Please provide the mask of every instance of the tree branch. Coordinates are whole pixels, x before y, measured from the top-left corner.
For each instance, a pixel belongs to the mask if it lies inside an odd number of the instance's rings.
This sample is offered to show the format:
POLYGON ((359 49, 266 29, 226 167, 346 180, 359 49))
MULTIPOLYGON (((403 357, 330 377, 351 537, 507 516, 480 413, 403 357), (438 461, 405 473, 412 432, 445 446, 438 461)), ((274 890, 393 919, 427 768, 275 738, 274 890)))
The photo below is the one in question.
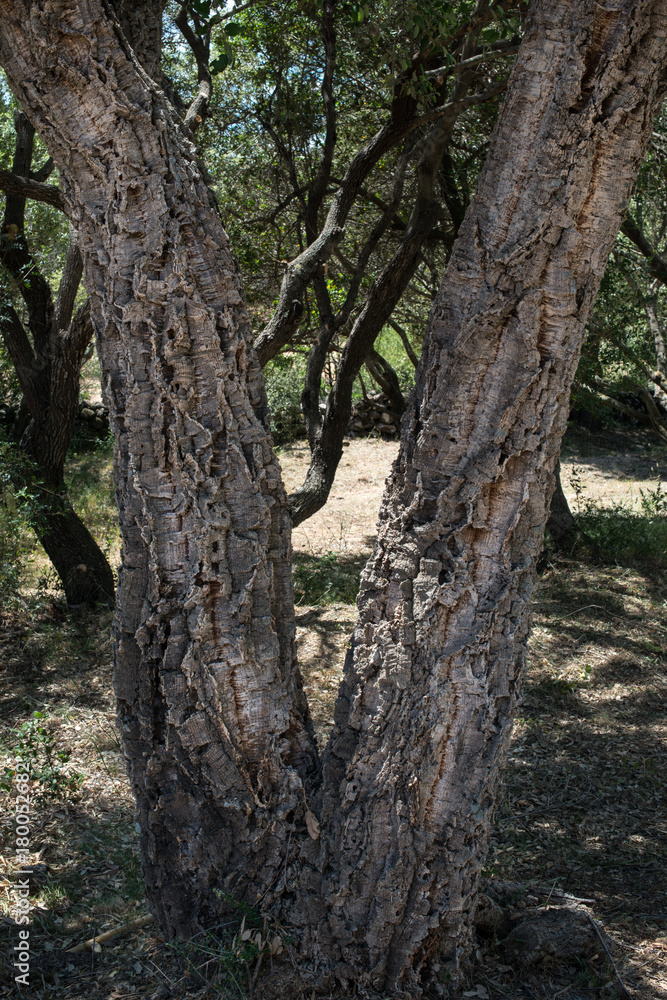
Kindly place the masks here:
POLYGON ((209 67, 210 51, 210 31, 206 32, 205 40, 192 30, 188 18, 188 4, 184 3, 175 19, 175 23, 181 32, 192 52, 196 61, 199 87, 198 93, 190 105, 185 115, 184 124, 193 132, 197 129, 204 119, 212 94, 212 79, 209 67))
POLYGON ((394 104, 391 118, 355 156, 333 200, 324 226, 317 238, 288 265, 282 284, 278 304, 270 321, 255 340, 255 348, 262 367, 288 343, 297 328, 303 309, 302 299, 306 287, 318 266, 326 262, 344 234, 344 224, 363 182, 382 155, 420 126, 438 121, 444 124, 453 123, 464 110, 491 99, 505 90, 507 81, 503 80, 492 85, 480 94, 449 102, 417 118, 407 117, 394 119, 394 104))
POLYGON ((10 171, 0 170, 0 187, 5 193, 46 203, 62 211, 65 211, 62 193, 59 187, 43 183, 30 177, 16 175, 10 171))
POLYGON ((224 21, 229 19, 241 12, 255 6, 263 0, 247 0, 247 2, 235 7, 230 11, 220 14, 220 21, 224 21))
POLYGON ((333 79, 336 63, 336 36, 333 14, 336 0, 324 0, 322 18, 322 38, 324 43, 325 61, 321 90, 325 113, 326 129, 322 155, 316 175, 310 187, 304 215, 307 239, 310 243, 316 238, 318 226, 318 217, 330 177, 337 136, 337 120, 336 105, 333 90, 333 79))
POLYGON ((18 314, 6 299, 0 302, 0 332, 15 369, 17 377, 27 405, 31 413, 35 413, 48 397, 48 382, 43 373, 39 372, 32 346, 18 314))
POLYGON ((519 51, 520 45, 513 40, 509 42, 499 42, 482 52, 453 64, 442 66, 435 69, 426 71, 424 75, 428 78, 438 78, 469 71, 500 57, 513 54, 519 51))
POLYGON ((55 307, 55 327, 57 331, 68 329, 72 316, 76 297, 83 272, 83 261, 77 243, 78 235, 72 226, 70 226, 68 251, 57 295, 55 307))
POLYGON ((599 380, 588 376, 584 388, 595 390, 601 397, 613 407, 638 422, 652 428, 663 442, 667 442, 667 429, 661 422, 660 415, 655 402, 645 387, 638 387, 637 391, 641 397, 647 409, 647 413, 642 413, 613 396, 611 388, 599 380))
POLYGON ((30 179, 42 182, 46 181, 55 168, 55 164, 53 158, 49 156, 42 166, 36 171, 30 171, 30 179))
POLYGON ((649 270, 663 285, 667 285, 667 262, 651 245, 644 235, 642 231, 633 218, 629 214, 620 229, 635 245, 639 249, 643 256, 649 260, 649 270))
POLYGON ((411 345, 406 331, 392 318, 389 319, 389 324, 398 334, 408 357, 412 365, 416 368, 418 364, 418 359, 411 345))
POLYGON ((390 201, 385 207, 382 215, 373 228, 358 256, 356 264, 352 268, 352 274, 346 298, 336 318, 337 329, 345 325, 355 305, 362 279, 372 252, 376 247, 395 215, 402 198, 406 171, 411 153, 404 153, 399 159, 395 172, 393 188, 390 201))
MULTIPOLYGON (((318 438, 312 450, 311 463, 303 485, 287 499, 294 526, 301 523, 323 506, 327 499, 342 452, 342 445, 351 411, 352 388, 361 366, 370 357, 378 366, 382 359, 372 355, 376 338, 388 320, 415 272, 421 248, 433 227, 435 219, 435 180, 454 125, 460 111, 456 110, 468 103, 465 93, 474 75, 472 70, 458 78, 449 103, 450 113, 444 115, 418 145, 421 154, 417 168, 417 192, 407 231, 392 259, 375 282, 343 348, 335 383, 329 395, 318 438)), ((396 384, 387 385, 395 399, 396 408, 402 409, 402 395, 396 379, 396 384)), ((465 42, 464 57, 475 43, 474 37, 465 42)), ((388 221, 393 213, 389 205, 385 216, 388 221)))
POLYGON ((667 392, 667 377, 659 370, 654 370, 642 359, 636 356, 634 352, 625 344, 611 333, 598 327, 596 324, 589 324, 590 328, 595 331, 596 335, 614 344, 624 355, 641 369, 643 373, 661 389, 667 392))

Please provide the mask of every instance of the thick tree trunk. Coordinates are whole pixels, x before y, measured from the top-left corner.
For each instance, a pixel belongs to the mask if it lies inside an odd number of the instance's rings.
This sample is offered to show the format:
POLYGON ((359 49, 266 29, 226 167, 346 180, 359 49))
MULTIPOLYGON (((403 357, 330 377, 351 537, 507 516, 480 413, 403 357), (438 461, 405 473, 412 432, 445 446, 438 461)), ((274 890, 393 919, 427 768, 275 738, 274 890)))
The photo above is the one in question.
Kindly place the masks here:
POLYGON ((440 954, 455 967, 468 946, 475 892, 492 818, 498 767, 520 688, 535 562, 540 549, 569 394, 585 322, 641 161, 667 53, 667 0, 537 0, 487 163, 433 314, 414 395, 404 419, 401 450, 383 500, 378 544, 363 576, 356 630, 325 758, 322 784, 294 659, 287 503, 268 436, 265 402, 236 271, 189 141, 162 96, 120 41, 99 0, 1 1, 0 59, 21 102, 38 126, 59 167, 68 209, 80 230, 116 444, 116 472, 124 552, 114 636, 120 724, 136 798, 149 900, 166 934, 188 933, 217 916, 221 891, 280 914, 299 928, 304 952, 339 979, 410 988, 434 970, 440 954))
POLYGON ((667 3, 536 0, 486 164, 435 305, 411 405, 404 419, 401 449, 383 498, 378 543, 362 577, 357 626, 336 711, 335 731, 325 754, 321 809, 322 839, 313 851, 313 870, 303 873, 294 919, 302 922, 309 948, 351 980, 367 977, 376 988, 410 988, 443 959, 455 967, 468 948, 475 893, 492 819, 499 760, 508 741, 513 709, 520 695, 531 593, 554 481, 554 472, 586 319, 627 204, 651 128, 651 115, 667 58, 667 3))
POLYGON ((309 789, 320 770, 294 655, 294 615, 290 566, 291 540, 285 493, 268 431, 268 411, 237 272, 211 195, 203 180, 193 144, 161 92, 141 69, 101 0, 47 0, 39 5, 1 1, 0 57, 14 88, 59 166, 66 208, 80 234, 108 405, 116 440, 115 469, 124 550, 114 632, 115 676, 119 720, 142 833, 143 866, 150 903, 168 936, 187 934, 214 919, 225 906, 221 892, 252 903, 280 890, 293 823, 304 822, 309 789))

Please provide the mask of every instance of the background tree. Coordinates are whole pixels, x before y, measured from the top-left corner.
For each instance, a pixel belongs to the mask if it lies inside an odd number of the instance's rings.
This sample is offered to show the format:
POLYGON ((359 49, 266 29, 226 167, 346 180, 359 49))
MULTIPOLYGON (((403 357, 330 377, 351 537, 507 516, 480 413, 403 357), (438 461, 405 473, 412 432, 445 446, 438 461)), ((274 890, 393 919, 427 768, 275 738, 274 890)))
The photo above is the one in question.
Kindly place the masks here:
POLYGON ((650 134, 651 112, 664 90, 666 0, 626 0, 611 7, 568 0, 534 2, 500 121, 436 303, 394 470, 383 503, 379 541, 362 579, 359 621, 339 697, 334 731, 320 767, 294 662, 288 510, 268 432, 265 400, 236 269, 187 130, 98 0, 45 0, 38 6, 1 0, 0 58, 22 105, 42 131, 60 171, 67 210, 79 233, 116 440, 116 469, 124 552, 115 634, 119 718, 137 803, 149 900, 167 935, 189 933, 218 916, 227 892, 299 927, 303 952, 342 981, 367 981, 380 990, 411 986, 430 975, 439 954, 455 968, 468 947, 478 878, 493 811, 498 766, 520 688, 532 585, 583 331, 650 134))
POLYGON ((667 282, 667 265, 664 258, 667 215, 666 121, 663 114, 656 119, 647 158, 639 177, 639 183, 612 254, 598 305, 591 320, 578 382, 579 399, 597 401, 598 413, 605 405, 646 426, 666 442, 667 386, 664 313, 667 282))
POLYGON ((93 334, 87 303, 74 310, 83 267, 75 230, 70 231, 56 296, 29 248, 26 230, 26 202, 28 197, 61 210, 64 202, 56 185, 46 183, 54 169, 53 160, 46 158, 37 171, 32 170, 35 139, 34 127, 20 111, 15 112, 15 151, 10 170, 0 170, 0 189, 7 193, 0 243, 0 260, 4 279, 0 288, 0 332, 22 395, 12 435, 16 447, 4 451, 4 460, 16 489, 30 492, 31 500, 24 506, 30 523, 58 573, 70 607, 114 602, 114 582, 110 564, 68 500, 64 479, 64 464, 78 410, 80 367, 93 334))

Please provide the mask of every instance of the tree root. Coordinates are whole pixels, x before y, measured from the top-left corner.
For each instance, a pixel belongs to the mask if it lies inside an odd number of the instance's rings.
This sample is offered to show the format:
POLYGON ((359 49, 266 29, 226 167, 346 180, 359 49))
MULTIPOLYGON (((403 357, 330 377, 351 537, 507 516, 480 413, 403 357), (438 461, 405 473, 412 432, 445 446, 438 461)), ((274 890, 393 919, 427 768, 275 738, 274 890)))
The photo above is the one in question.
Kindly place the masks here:
POLYGON ((545 961, 556 962, 589 957, 597 951, 601 940, 608 953, 608 939, 593 919, 587 907, 593 900, 576 897, 557 889, 523 886, 517 883, 495 880, 484 883, 479 898, 475 924, 479 935, 495 937, 510 963, 524 965, 534 965, 545 961))

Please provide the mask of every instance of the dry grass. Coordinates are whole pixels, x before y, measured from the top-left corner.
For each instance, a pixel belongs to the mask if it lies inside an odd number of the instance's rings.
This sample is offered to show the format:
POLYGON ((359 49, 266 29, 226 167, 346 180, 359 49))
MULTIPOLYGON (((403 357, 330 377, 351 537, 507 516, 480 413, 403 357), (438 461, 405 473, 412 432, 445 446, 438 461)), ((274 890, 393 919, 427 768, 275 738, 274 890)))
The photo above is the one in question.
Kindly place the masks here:
MULTIPOLYGON (((614 958, 632 998, 667 998, 667 901, 665 897, 667 733, 664 698, 667 685, 667 585, 656 569, 602 565, 560 558, 549 563, 538 588, 525 698, 504 772, 505 793, 487 863, 490 873, 529 884, 554 885, 595 900, 593 911, 612 937, 614 958)), ((211 959, 205 948, 189 957, 166 948, 150 926, 109 942, 99 955, 63 955, 62 948, 145 914, 130 797, 113 721, 107 614, 67 619, 46 596, 42 603, 17 608, 0 620, 0 737, 10 744, 12 731, 39 709, 56 746, 71 754, 62 771, 85 776, 79 794, 36 806, 32 833, 33 863, 43 866, 32 901, 33 976, 25 997, 113 999, 124 997, 243 996, 243 984, 207 985, 193 971, 211 959)), ((304 572, 297 616, 300 657, 320 739, 326 738, 346 644, 354 622, 354 606, 331 598, 353 580, 371 544, 379 497, 396 445, 362 440, 350 444, 334 488, 332 505, 294 534, 296 555, 304 572), (336 581, 332 591, 320 586, 323 577, 336 581), (310 586, 318 591, 318 602, 308 602, 310 586)), ((580 968, 510 969, 491 942, 480 950, 464 992, 480 997, 578 1000, 621 996, 604 953, 580 968)), ((656 485, 650 469, 636 468, 637 480, 621 461, 645 460, 645 453, 629 451, 640 440, 621 436, 617 449, 617 469, 629 482, 608 475, 609 443, 575 439, 573 463, 588 470, 598 500, 612 489, 617 498, 638 491, 638 482, 656 485)), ((268 999, 301 995, 288 967, 281 967, 282 980, 270 979, 256 994, 268 999)), ((290 488, 297 484, 306 458, 303 448, 290 448, 280 455, 290 488)), ((3 816, 5 891, 9 891, 12 871, 10 802, 3 816)), ((665 481, 665 456, 661 453, 648 458, 665 481)), ((236 978, 243 973, 220 954, 221 961, 236 978)), ((7 966, 0 987, 12 990, 7 966)), ((16 931, 8 928, 7 943, 11 945, 16 931)))

